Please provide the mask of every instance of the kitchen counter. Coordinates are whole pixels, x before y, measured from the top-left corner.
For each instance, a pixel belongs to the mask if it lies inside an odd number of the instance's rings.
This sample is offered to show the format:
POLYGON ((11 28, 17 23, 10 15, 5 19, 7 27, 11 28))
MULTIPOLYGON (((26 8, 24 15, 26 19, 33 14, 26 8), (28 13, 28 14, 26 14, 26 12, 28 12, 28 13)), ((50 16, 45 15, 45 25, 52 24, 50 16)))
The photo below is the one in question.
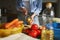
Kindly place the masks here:
POLYGON ((18 33, 20 34, 15 34, 4 38, 0 38, 0 40, 41 40, 39 39, 33 38, 23 33, 18 33))

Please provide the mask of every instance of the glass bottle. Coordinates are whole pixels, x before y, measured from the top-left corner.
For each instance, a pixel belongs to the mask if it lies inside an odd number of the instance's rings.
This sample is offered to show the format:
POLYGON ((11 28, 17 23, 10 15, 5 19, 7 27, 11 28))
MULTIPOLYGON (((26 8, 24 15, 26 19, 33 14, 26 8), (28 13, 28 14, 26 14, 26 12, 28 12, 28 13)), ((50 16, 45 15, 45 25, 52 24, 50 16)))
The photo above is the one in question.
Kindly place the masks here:
POLYGON ((54 33, 52 23, 54 16, 54 14, 51 10, 50 15, 46 15, 49 13, 43 13, 42 16, 43 20, 43 24, 46 28, 47 29, 42 29, 41 40, 54 40, 54 33), (44 33, 44 31, 45 31, 45 32, 44 33))
POLYGON ((50 40, 54 40, 54 34, 52 22, 52 16, 51 16, 47 19, 49 19, 48 22, 47 26, 48 24, 47 28, 48 27, 46 32, 46 36, 47 38, 45 39, 50 40))
POLYGON ((42 29, 41 36, 41 40, 46 40, 46 25, 45 27, 46 23, 46 15, 44 13, 42 16, 43 22, 42 29))

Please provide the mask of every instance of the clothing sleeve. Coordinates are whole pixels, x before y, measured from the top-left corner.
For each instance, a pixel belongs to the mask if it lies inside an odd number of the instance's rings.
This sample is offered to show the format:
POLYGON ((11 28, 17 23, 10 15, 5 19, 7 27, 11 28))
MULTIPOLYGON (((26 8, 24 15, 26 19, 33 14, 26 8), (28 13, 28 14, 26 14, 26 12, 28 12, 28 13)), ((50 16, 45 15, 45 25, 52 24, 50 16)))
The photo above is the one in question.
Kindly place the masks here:
POLYGON ((17 3, 16 8, 18 11, 20 7, 21 9, 22 5, 23 7, 22 0, 17 0, 16 4, 17 3))
POLYGON ((35 11, 33 12, 37 15, 39 15, 40 11, 41 13, 42 7, 42 0, 39 0, 37 4, 36 3, 37 6, 35 7, 37 7, 35 11))
POLYGON ((37 7, 36 6, 36 1, 34 0, 30 0, 30 8, 31 12, 34 12, 35 11, 37 7))

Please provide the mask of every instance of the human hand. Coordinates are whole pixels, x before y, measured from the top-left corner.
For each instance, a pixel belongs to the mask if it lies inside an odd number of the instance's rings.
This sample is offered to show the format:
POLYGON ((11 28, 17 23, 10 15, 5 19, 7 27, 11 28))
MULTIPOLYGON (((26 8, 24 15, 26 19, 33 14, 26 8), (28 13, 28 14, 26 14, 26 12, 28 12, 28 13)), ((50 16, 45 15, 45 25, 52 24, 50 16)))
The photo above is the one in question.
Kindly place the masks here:
POLYGON ((22 7, 23 12, 26 16, 28 13, 28 12, 26 8, 24 7, 22 7))
POLYGON ((36 15, 35 12, 33 15, 32 13, 31 19, 33 20, 36 15))
POLYGON ((22 7, 17 10, 21 12, 25 14, 23 15, 27 15, 28 13, 27 9, 24 7, 22 7))

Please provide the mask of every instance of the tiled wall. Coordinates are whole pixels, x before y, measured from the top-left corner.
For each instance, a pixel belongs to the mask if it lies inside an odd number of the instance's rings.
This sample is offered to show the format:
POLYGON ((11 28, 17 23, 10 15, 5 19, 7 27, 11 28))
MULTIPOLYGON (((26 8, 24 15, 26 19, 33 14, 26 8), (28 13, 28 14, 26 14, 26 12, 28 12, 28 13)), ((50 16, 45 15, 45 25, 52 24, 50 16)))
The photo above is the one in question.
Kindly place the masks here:
MULTIPOLYGON (((16 10, 16 0, 0 0, 0 8, 6 8, 7 9, 7 13, 10 14, 11 13, 16 14, 17 13, 16 10)), ((52 2, 56 2, 56 0, 48 0, 50 1, 46 0, 43 0, 43 2, 44 2, 48 1, 47 2, 51 1, 52 2)), ((10 21, 10 18, 14 19, 13 18, 13 16, 11 17, 11 16, 8 17, 10 21)))
POLYGON ((57 10, 56 8, 57 12, 57 17, 59 17, 60 19, 60 0, 58 0, 57 5, 57 10))
MULTIPOLYGON (((0 8, 4 8, 8 9, 8 12, 11 13, 16 13, 16 0, 0 0, 0 8)), ((43 2, 47 2, 46 1, 48 2, 51 1, 52 2, 56 2, 56 0, 43 0, 43 2)))
POLYGON ((43 0, 43 2, 56 2, 58 0, 43 0))
MULTIPOLYGON (((0 0, 0 8, 6 8, 7 9, 7 12, 9 15, 6 16, 2 16, 2 19, 1 19, 3 22, 6 22, 8 20, 9 21, 15 18, 16 16, 13 15, 10 15, 10 14, 16 14, 16 0, 0 0), (3 20, 5 19, 6 21, 3 20), (9 15, 10 15, 10 16, 9 15), (5 18, 4 17, 5 17, 5 18)), ((5 14, 3 13, 3 14, 5 14)))
POLYGON ((0 0, 0 8, 6 8, 9 13, 16 13, 16 0, 0 0))

